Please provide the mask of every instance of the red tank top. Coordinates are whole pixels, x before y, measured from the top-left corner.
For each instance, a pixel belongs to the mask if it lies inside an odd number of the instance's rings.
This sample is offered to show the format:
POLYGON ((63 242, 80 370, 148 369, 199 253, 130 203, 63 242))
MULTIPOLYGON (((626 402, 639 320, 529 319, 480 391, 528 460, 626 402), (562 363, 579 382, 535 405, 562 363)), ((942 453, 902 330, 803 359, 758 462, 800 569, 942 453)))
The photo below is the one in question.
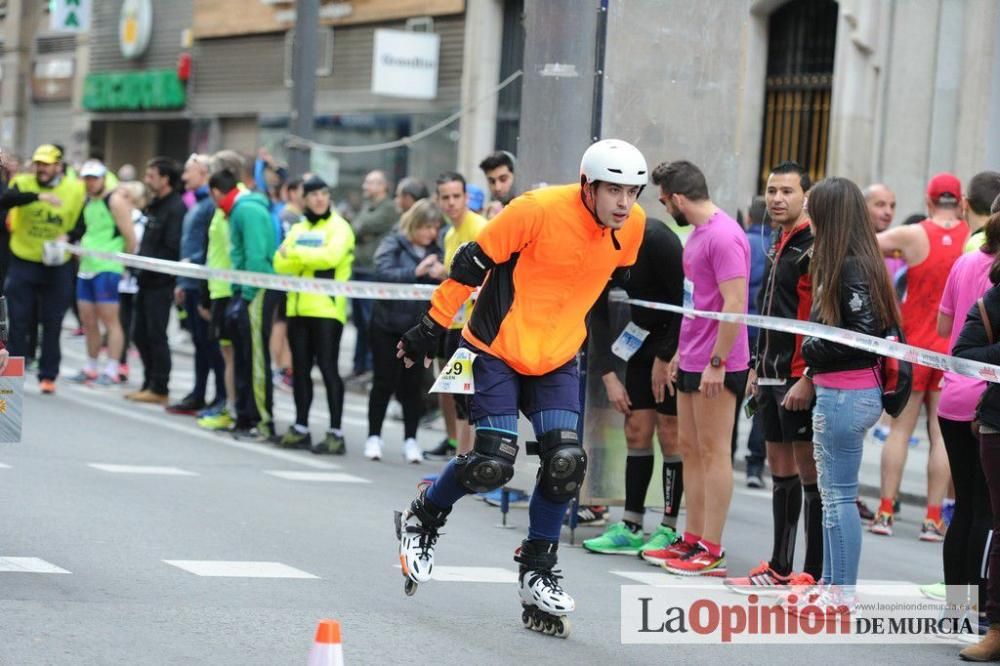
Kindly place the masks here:
POLYGON ((909 344, 944 353, 948 353, 948 338, 937 335, 937 315, 944 287, 953 264, 962 254, 969 232, 968 226, 960 220, 950 229, 946 229, 929 220, 924 220, 921 225, 929 240, 929 254, 922 263, 908 267, 906 275, 907 289, 901 308, 903 332, 909 344))

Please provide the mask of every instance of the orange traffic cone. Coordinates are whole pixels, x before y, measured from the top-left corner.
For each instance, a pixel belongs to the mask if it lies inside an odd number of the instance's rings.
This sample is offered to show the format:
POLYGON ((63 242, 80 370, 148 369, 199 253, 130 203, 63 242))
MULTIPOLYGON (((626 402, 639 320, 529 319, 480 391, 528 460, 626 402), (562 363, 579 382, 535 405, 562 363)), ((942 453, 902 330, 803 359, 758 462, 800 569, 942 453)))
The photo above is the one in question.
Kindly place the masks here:
POLYGON ((330 619, 323 619, 318 624, 313 646, 310 651, 308 666, 343 666, 344 662, 341 641, 341 627, 338 621, 330 619))

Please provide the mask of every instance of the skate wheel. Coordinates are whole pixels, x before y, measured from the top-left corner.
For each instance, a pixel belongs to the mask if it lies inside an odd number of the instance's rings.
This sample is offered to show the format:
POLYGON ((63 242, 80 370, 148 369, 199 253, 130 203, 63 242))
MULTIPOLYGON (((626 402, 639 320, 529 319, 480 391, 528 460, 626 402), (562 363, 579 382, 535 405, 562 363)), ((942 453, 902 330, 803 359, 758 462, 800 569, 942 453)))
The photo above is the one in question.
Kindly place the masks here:
POLYGON ((568 638, 571 628, 570 620, 564 616, 557 620, 555 624, 556 626, 556 632, 554 635, 561 638, 568 638))
POLYGON ((522 612, 522 623, 526 628, 530 628, 532 623, 532 615, 528 609, 524 609, 522 612))
POLYGON ((411 579, 407 578, 404 583, 404 591, 407 596, 413 596, 417 590, 418 584, 411 579))
POLYGON ((551 620, 546 619, 543 624, 543 630, 545 634, 550 635, 555 635, 556 629, 555 622, 551 620))

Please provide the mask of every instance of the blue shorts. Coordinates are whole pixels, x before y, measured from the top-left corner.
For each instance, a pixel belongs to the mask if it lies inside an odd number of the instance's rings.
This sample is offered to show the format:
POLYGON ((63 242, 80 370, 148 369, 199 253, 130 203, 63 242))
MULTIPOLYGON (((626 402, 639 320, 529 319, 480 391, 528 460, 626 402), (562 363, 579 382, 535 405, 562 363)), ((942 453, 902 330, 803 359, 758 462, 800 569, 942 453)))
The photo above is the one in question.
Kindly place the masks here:
POLYGON ((521 375, 508 366, 505 362, 474 347, 463 339, 460 344, 478 354, 473 365, 475 393, 469 397, 469 416, 472 423, 489 416, 517 415, 519 411, 529 417, 543 410, 564 410, 580 414, 580 383, 577 365, 575 359, 544 375, 536 376, 521 375))
POLYGON ((79 277, 77 280, 76 297, 78 301, 101 303, 119 303, 119 295, 118 288, 121 278, 121 274, 113 272, 101 272, 90 278, 79 277))

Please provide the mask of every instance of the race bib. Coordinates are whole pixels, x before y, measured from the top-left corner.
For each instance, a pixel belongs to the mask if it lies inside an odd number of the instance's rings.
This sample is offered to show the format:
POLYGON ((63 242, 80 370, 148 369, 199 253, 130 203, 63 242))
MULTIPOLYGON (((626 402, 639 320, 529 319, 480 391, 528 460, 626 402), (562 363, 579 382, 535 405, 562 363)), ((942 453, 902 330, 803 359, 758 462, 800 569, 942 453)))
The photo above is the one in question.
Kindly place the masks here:
POLYGON ((613 344, 611 349, 615 355, 625 361, 628 361, 641 347, 650 332, 630 322, 628 324, 613 344))
MULTIPOLYGON (((684 294, 683 295, 683 307, 687 309, 694 309, 693 297, 694 283, 689 279, 685 278, 683 285, 684 294)), ((690 314, 685 314, 684 317, 691 319, 695 319, 695 316, 690 314)))
POLYGON ((22 407, 24 386, 25 363, 23 357, 10 357, 5 369, 0 375, 0 443, 15 443, 21 441, 23 411, 22 407))
POLYGON ((61 241, 44 241, 43 246, 42 263, 46 266, 62 266, 69 260, 69 254, 63 250, 61 241))
POLYGON ((456 351, 434 383, 430 392, 435 393, 470 394, 474 393, 473 363, 476 357, 475 353, 465 347, 460 347, 456 351))

